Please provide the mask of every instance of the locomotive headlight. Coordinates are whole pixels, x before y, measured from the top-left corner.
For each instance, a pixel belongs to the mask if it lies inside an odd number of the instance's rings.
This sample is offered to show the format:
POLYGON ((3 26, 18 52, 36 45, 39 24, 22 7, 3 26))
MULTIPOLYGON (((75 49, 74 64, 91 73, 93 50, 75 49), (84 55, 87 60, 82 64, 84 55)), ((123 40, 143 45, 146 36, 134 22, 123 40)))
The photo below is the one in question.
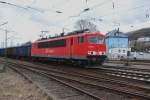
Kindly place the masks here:
POLYGON ((96 55, 98 53, 95 51, 88 51, 88 55, 96 55))
POLYGON ((91 51, 88 51, 88 55, 91 55, 91 51))
POLYGON ((93 55, 96 55, 96 53, 97 52, 93 51, 93 55))
POLYGON ((102 52, 99 52, 99 55, 102 55, 102 52))

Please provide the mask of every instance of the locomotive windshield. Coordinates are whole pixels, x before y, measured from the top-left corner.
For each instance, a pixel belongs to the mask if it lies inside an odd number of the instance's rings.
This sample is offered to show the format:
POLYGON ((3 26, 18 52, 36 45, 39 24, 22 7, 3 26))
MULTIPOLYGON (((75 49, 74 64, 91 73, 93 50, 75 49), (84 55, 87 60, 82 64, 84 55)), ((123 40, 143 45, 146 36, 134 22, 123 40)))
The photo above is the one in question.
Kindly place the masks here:
POLYGON ((101 37, 93 36, 89 36, 88 39, 88 43, 93 44, 103 44, 104 43, 104 39, 101 37))

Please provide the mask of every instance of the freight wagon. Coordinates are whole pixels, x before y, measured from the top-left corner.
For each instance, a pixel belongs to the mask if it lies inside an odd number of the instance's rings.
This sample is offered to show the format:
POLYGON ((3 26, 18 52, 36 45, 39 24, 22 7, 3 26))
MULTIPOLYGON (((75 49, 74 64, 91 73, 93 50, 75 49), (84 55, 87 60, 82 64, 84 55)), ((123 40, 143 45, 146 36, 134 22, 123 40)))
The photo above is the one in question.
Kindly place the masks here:
POLYGON ((4 56, 5 54, 5 49, 4 48, 0 48, 0 56, 4 56))
POLYGON ((11 47, 7 48, 7 50, 5 51, 5 48, 1 48, 0 51, 0 56, 4 56, 5 54, 5 52, 7 51, 7 57, 16 58, 22 58, 20 57, 30 58, 31 54, 31 44, 27 44, 29 45, 24 45, 15 47, 11 47))

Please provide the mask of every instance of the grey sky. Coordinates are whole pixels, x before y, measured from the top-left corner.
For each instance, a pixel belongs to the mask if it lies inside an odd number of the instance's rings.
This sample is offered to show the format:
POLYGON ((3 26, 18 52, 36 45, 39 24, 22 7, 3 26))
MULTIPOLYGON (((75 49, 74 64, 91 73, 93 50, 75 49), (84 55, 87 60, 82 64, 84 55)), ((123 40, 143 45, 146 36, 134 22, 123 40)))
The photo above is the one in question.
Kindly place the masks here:
MULTIPOLYGON (((86 0, 1 0, 0 1, 3 1, 11 3, 24 7, 29 7, 29 9, 24 9, 11 6, 10 5, 0 4, 0 24, 8 20, 8 24, 1 27, 0 28, 6 28, 9 30, 15 31, 16 32, 11 32, 10 31, 9 36, 13 36, 12 40, 14 45, 18 42, 24 42, 30 40, 36 40, 39 35, 41 30, 48 30, 49 34, 60 33, 62 30, 62 28, 65 28, 65 31, 69 31, 74 30, 74 24, 77 20, 81 19, 92 18, 103 19, 103 21, 96 20, 96 21, 92 20, 99 28, 100 31, 105 34, 106 32, 111 30, 115 28, 114 23, 118 24, 119 22, 120 26, 120 30, 124 32, 126 32, 150 26, 150 18, 146 18, 146 14, 150 14, 150 0, 87 0, 88 1, 86 4, 86 0), (92 8, 92 9, 84 13, 80 13, 86 8, 92 8), (112 9, 112 2, 114 2, 114 5, 115 9, 112 9), (63 13, 56 13, 56 11, 60 11, 63 13)), ((2 46, 2 42, 4 41, 4 31, 0 31, 0 46, 2 46)), ((8 41, 11 42, 11 39, 8 41)))

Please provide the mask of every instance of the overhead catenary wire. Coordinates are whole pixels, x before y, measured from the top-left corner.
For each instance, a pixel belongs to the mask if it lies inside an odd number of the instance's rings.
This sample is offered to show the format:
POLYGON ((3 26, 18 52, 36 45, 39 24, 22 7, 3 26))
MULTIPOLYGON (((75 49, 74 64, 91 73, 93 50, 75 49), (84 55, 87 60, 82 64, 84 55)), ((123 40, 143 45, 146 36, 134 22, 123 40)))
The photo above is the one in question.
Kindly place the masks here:
MULTIPOLYGON (((105 1, 99 4, 97 4, 89 8, 86 8, 85 11, 90 11, 97 8, 97 7, 103 7, 103 5, 107 4, 108 2, 110 2, 110 0, 105 1)), ((134 10, 145 7, 145 5, 139 6, 130 9, 130 10, 129 9, 121 10, 119 12, 116 12, 118 14, 124 13, 124 14, 134 10)), ((23 7, 24 8, 28 10, 29 8, 34 10, 37 10, 38 11, 39 10, 40 11, 40 9, 37 9, 31 6, 29 6, 27 8, 26 7, 23 7)), ((102 17, 109 17, 113 15, 113 13, 110 13, 108 15, 104 15, 104 16, 102 15, 102 16, 100 16, 101 19, 102 17)), ((57 13, 64 13, 60 11, 56 11, 57 13)), ((13 4, 13 6, 16 6, 16 7, 20 5, 15 5, 13 4)), ((1 4, 2 2, 4 3, 3 1, 0 1, 1 4)), ((10 4, 5 2, 6 4, 10 4)), ((146 4, 147 6, 148 4, 146 4)), ((68 17, 69 18, 70 16, 68 17)), ((144 14, 144 15, 146 15, 144 14)), ((87 0, 88 1, 88 0, 87 0)), ((22 6, 21 6, 22 7, 22 6)), ((44 10, 43 10, 44 11, 44 10)), ((148 15, 148 14, 147 14, 148 15)), ((80 15, 79 15, 80 16, 80 15)), ((78 16, 77 16, 78 17, 78 16)))
MULTIPOLYGON (((105 4, 107 4, 109 2, 113 2, 112 10, 113 9, 115 8, 115 5, 113 1, 107 0, 109 1, 106 1, 100 4, 96 4, 98 5, 94 7, 93 5, 93 7, 85 8, 82 12, 77 15, 71 16, 69 17, 80 17, 81 15, 82 14, 86 12, 94 10, 96 7, 101 7, 105 4), (99 5, 100 5, 101 6, 99 6, 99 5)), ((115 13, 119 14, 123 14, 121 13, 125 14, 130 12, 134 10, 135 10, 146 7, 147 6, 149 6, 150 2, 139 6, 136 6, 136 7, 123 10, 119 10, 121 11, 115 13)), ((100 15, 101 19, 103 17, 109 17, 114 15, 114 11, 113 13, 103 14, 105 15, 100 15)), ((147 13, 147 15, 148 15, 148 14, 147 13)))
POLYGON ((24 6, 26 7, 22 6, 16 4, 3 1, 0 1, 1 5, 2 4, 13 6, 21 9, 28 10, 33 10, 37 12, 44 13, 44 10, 43 10, 29 6, 24 6))
POLYGON ((110 0, 106 0, 106 1, 99 3, 98 4, 91 7, 87 7, 77 14, 72 16, 68 16, 71 17, 77 17, 84 13, 85 13, 94 9, 97 7, 103 6, 104 5, 108 3, 109 1, 110 3, 110 0))
POLYGON ((64 9, 64 5, 69 4, 68 2, 72 1, 70 0, 65 0, 65 4, 63 4, 64 0, 63 0, 59 2, 54 5, 52 5, 52 7, 47 9, 43 9, 45 13, 46 12, 55 12, 61 14, 59 13, 63 13, 64 10, 60 9, 62 10, 55 8, 58 10, 54 10, 55 6, 56 5, 60 7, 63 6, 64 9), (66 2, 67 2, 67 3, 66 4, 66 2), (61 5, 60 6, 60 4, 61 4, 61 5))
POLYGON ((5 22, 1 24, 0 23, 0 27, 8 23, 8 21, 5 22))
MULTIPOLYGON (((140 5, 141 6, 138 6, 131 8, 118 11, 120 12, 116 11, 115 14, 119 15, 117 14, 123 14, 121 13, 126 14, 132 11, 142 8, 147 8, 145 7, 149 6, 150 2, 148 2, 148 3, 140 5)), ((100 17, 103 21, 103 17, 109 17, 114 16, 114 12, 110 13, 106 15, 100 16, 100 17)), ((145 15, 147 19, 148 17, 149 19, 149 13, 147 10, 145 15)), ((116 8, 115 7, 115 5, 113 1, 112 2, 112 9, 116 8)), ((91 11, 89 7, 87 10, 87 11, 91 11)), ((120 27, 120 22, 118 24, 120 27)), ((116 9, 118 10, 117 7, 116 9)), ((80 17, 79 15, 78 17, 80 17)), ((81 14, 80 13, 80 15, 81 15, 81 14)))
POLYGON ((3 1, 0 1, 1 5, 2 4, 13 6, 21 9, 27 10, 31 9, 37 11, 38 12, 42 12, 42 11, 35 8, 29 6, 25 7, 18 5, 16 5, 16 4, 3 1))
MULTIPOLYGON (((143 8, 150 5, 150 1, 149 3, 147 3, 143 5, 141 5, 136 7, 123 10, 121 10, 118 12, 116 13, 119 14, 123 14, 121 13, 125 14, 130 12, 134 10, 136 10, 142 8, 143 8)), ((105 17, 113 15, 115 13, 110 13, 106 14, 101 16, 101 17, 105 17)))
POLYGON ((4 4, 13 6, 18 7, 24 9, 28 10, 27 9, 27 8, 21 6, 11 3, 3 1, 0 1, 1 4, 4 4))
POLYGON ((80 13, 83 13, 87 11, 95 9, 95 8, 100 7, 108 3, 109 2, 111 1, 109 0, 105 0, 104 2, 98 3, 98 4, 91 7, 86 8, 80 13))
MULTIPOLYGON (((108 0, 103 2, 88 8, 85 8, 82 12, 77 15, 73 16, 68 16, 71 17, 77 17, 81 15, 81 14, 85 12, 90 11, 97 8, 98 7, 100 7, 108 3, 109 2, 111 2, 111 0, 108 0)), ((44 10, 39 9, 29 6, 25 7, 11 3, 3 1, 0 1, 0 3, 1 3, 13 6, 28 10, 30 9, 40 12, 44 12, 44 10)), ((121 12, 126 13, 133 10, 144 7, 147 5, 149 5, 149 3, 146 4, 141 6, 135 7, 131 9, 127 9, 119 12, 121 12)), ((104 15, 100 16, 102 17, 106 17, 110 15, 113 15, 113 13, 109 14, 111 13, 104 15)), ((58 10, 59 11, 54 11, 57 13, 62 13, 62 12, 58 10)), ((37 0, 33 1, 35 2, 37 0)), ((112 3, 114 4, 114 2, 112 3)), ((114 5, 113 6, 114 9, 114 5)), ((86 1, 87 3, 87 0, 86 1)))
MULTIPOLYGON (((118 12, 115 11, 115 14, 118 15, 124 13, 122 14, 126 14, 134 10, 135 10, 146 7, 147 5, 148 7, 150 3, 147 3, 139 6, 137 6, 133 8, 122 10, 121 10, 118 12)), ((114 16, 115 18, 114 14, 114 10, 113 12, 102 16, 98 16, 101 18, 99 19, 103 19, 100 21, 103 21, 105 17, 109 17, 114 16)), ((149 13, 147 11, 146 16, 146 18, 149 18, 149 13)), ((115 7, 115 4, 113 3, 112 9, 116 8, 115 7)), ((117 27, 119 25, 120 27, 120 22, 119 22, 115 24, 117 24, 117 27)), ((79 16, 78 15, 78 17, 79 17, 79 16)), ((114 20, 113 19, 113 21, 114 21, 114 20)))

